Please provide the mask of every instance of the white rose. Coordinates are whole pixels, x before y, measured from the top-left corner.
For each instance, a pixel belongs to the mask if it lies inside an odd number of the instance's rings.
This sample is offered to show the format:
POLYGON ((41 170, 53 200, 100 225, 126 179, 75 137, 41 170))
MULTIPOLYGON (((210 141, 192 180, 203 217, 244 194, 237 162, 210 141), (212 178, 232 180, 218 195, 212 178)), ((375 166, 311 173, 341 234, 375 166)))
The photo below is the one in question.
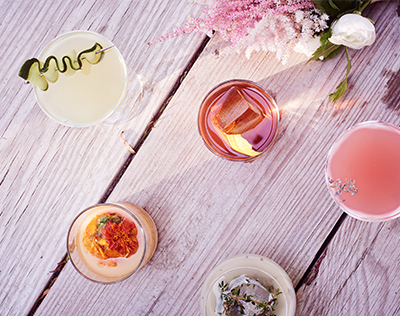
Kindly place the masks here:
POLYGON ((297 43, 294 47, 293 50, 296 52, 305 54, 309 59, 313 54, 320 46, 321 45, 320 40, 320 36, 315 36, 317 37, 311 37, 308 41, 302 40, 297 43))
POLYGON ((343 45, 353 49, 360 49, 366 46, 371 45, 375 40, 376 35, 375 32, 375 28, 371 21, 365 18, 358 14, 347 14, 342 16, 339 20, 334 22, 331 27, 332 29, 332 35, 329 39, 330 42, 337 45, 343 45))

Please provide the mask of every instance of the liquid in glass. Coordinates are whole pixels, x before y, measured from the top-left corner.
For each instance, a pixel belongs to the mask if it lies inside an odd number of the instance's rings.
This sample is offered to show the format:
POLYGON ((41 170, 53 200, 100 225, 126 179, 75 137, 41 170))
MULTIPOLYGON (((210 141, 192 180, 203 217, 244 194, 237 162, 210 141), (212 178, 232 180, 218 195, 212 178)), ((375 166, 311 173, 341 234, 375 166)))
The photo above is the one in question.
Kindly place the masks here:
POLYGON ((45 113, 58 122, 64 125, 76 127, 89 126, 104 121, 116 111, 123 101, 127 90, 128 82, 128 76, 125 62, 121 54, 111 41, 96 33, 85 31, 73 31, 60 36, 51 42, 41 53, 38 59, 43 62, 50 56, 55 56, 59 61, 72 50, 78 53, 87 49, 98 43, 104 48, 111 48, 104 50, 100 61, 96 64, 91 64, 84 59, 82 69, 75 71, 69 70, 65 73, 60 73, 56 82, 50 84, 46 92, 35 86, 34 89, 37 100, 45 113))
POLYGON ((262 89, 252 82, 243 80, 233 80, 221 84, 215 88, 207 95, 202 104, 199 112, 198 125, 200 133, 207 147, 214 153, 224 158, 235 161, 251 161, 263 154, 268 150, 275 139, 277 132, 279 117, 279 113, 276 105, 273 99, 262 89))
POLYGON ((138 206, 127 202, 122 203, 112 203, 100 204, 90 207, 81 213, 74 221, 69 231, 67 244, 69 256, 74 267, 84 276, 93 281, 105 283, 110 283, 123 280, 141 268, 150 260, 154 253, 157 245, 157 229, 152 219, 146 211, 138 206))
POLYGON ((348 214, 358 219, 372 221, 381 221, 390 219, 400 216, 400 128, 387 123, 371 121, 358 124, 343 134, 335 143, 331 149, 328 157, 326 171, 326 180, 331 194, 337 204, 348 214))

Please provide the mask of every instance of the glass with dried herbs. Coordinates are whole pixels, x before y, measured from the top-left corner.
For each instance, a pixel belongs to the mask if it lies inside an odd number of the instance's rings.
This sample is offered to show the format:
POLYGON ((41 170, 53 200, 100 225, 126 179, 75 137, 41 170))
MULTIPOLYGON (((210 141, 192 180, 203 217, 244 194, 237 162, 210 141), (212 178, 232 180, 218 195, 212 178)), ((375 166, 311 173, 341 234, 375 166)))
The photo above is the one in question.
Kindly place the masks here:
POLYGON ((392 219, 400 216, 400 128, 391 124, 374 121, 370 121, 358 124, 341 135, 332 147, 328 155, 326 170, 326 181, 330 192, 333 198, 343 211, 358 219, 370 221, 380 221, 392 219))
POLYGON ((264 316, 268 315, 285 316, 294 316, 296 304, 296 296, 290 279, 284 270, 272 260, 258 255, 250 254, 244 254, 231 257, 218 264, 210 273, 206 279, 201 291, 201 312, 203 316, 264 316))

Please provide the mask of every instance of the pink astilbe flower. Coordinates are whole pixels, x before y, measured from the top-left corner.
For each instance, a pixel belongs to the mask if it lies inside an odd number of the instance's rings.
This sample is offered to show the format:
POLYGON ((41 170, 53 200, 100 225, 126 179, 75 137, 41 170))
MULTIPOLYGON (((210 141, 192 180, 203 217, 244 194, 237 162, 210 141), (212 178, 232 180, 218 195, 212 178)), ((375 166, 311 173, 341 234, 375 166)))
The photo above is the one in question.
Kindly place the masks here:
POLYGON ((238 51, 245 49, 248 57, 253 50, 260 50, 276 52, 278 58, 284 62, 287 58, 289 48, 293 47, 298 41, 305 41, 317 33, 328 27, 327 22, 328 16, 319 14, 311 0, 204 0, 206 6, 204 10, 205 16, 201 18, 195 18, 187 21, 185 26, 181 27, 166 35, 156 40, 152 44, 179 35, 191 33, 195 31, 211 36, 214 31, 218 31, 223 39, 232 43, 231 49, 238 51))
POLYGON ((286 12, 282 14, 277 14, 270 16, 266 16, 261 20, 255 24, 254 28, 248 30, 248 34, 244 37, 233 47, 237 50, 245 49, 248 59, 252 51, 259 51, 259 50, 275 52, 278 59, 282 60, 283 63, 287 63, 288 55, 297 43, 302 42, 306 42, 311 39, 313 35, 320 32, 328 27, 327 20, 330 18, 326 15, 321 15, 314 9, 305 9, 292 12, 286 12))

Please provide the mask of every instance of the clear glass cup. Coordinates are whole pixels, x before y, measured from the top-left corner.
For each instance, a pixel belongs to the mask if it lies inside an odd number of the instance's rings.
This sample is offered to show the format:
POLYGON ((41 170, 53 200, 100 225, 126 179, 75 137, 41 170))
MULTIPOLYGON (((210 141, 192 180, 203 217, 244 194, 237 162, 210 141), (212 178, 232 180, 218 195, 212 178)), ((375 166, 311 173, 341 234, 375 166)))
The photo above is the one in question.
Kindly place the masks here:
POLYGON ((215 316, 215 310, 217 306, 217 298, 220 294, 219 284, 223 281, 229 284, 230 281, 242 275, 245 275, 253 279, 259 280, 261 282, 280 290, 281 294, 277 296, 277 305, 275 311, 276 316, 294 316, 296 307, 296 295, 291 280, 285 271, 276 263, 272 260, 259 255, 251 254, 241 254, 226 259, 219 263, 208 275, 201 289, 201 316, 215 316))
POLYGON ((117 47, 109 40, 97 33, 86 31, 73 31, 64 34, 51 41, 39 55, 38 59, 43 62, 50 56, 56 56, 60 63, 63 56, 69 55, 72 50, 78 55, 82 51, 91 48, 96 43, 100 43, 104 50, 100 61, 95 64, 91 64, 85 60, 82 61, 83 65, 80 70, 58 73, 58 78, 56 82, 49 82, 48 90, 44 91, 34 85, 35 96, 42 110, 51 118, 63 125, 74 127, 86 127, 108 120, 119 109, 124 102, 128 89, 128 85, 137 87, 139 80, 136 74, 129 73, 123 57, 117 47))
POLYGON ((210 91, 201 104, 198 116, 198 128, 201 136, 207 148, 212 152, 218 156, 233 161, 242 161, 246 162, 253 161, 267 152, 275 140, 277 135, 279 120, 279 112, 276 104, 272 97, 256 84, 250 81, 237 79, 224 82, 219 85, 210 91))
POLYGON ((146 211, 135 204, 125 202, 123 203, 112 203, 98 204, 87 208, 76 217, 69 230, 67 240, 67 248, 69 257, 73 265, 80 274, 89 279, 96 282, 107 283, 111 283, 123 280, 130 276, 144 266, 152 257, 156 249, 158 240, 157 229, 152 219, 146 211), (115 258, 101 259, 91 253, 84 244, 85 232, 92 219, 106 214, 116 214, 134 223, 137 229, 137 237, 138 245, 137 252, 128 258, 123 257, 115 258))
POLYGON ((345 212, 356 219, 368 221, 383 221, 392 219, 400 216, 400 127, 388 123, 375 121, 368 121, 357 124, 342 134, 335 142, 328 153, 325 172, 325 177, 329 192, 337 205, 345 212))

